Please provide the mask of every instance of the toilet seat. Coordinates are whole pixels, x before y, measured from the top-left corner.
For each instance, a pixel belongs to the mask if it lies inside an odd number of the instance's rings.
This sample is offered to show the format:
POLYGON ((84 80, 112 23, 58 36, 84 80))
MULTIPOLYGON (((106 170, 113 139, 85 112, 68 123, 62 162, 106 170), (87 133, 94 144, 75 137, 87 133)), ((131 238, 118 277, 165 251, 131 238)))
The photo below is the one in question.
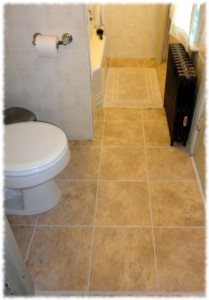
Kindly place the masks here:
POLYGON ((42 122, 24 122, 11 124, 5 126, 5 157, 4 161, 5 165, 5 170, 8 174, 14 172, 18 175, 25 175, 38 173, 43 170, 48 169, 51 163, 56 164, 56 162, 62 155, 67 145, 67 140, 65 135, 63 131, 57 127, 51 124, 42 122))
POLYGON ((5 126, 5 151, 4 164, 5 186, 9 188, 25 188, 39 184, 50 179, 58 174, 66 165, 69 161, 70 155, 67 138, 61 129, 51 124, 43 122, 24 122, 11 124, 5 126))

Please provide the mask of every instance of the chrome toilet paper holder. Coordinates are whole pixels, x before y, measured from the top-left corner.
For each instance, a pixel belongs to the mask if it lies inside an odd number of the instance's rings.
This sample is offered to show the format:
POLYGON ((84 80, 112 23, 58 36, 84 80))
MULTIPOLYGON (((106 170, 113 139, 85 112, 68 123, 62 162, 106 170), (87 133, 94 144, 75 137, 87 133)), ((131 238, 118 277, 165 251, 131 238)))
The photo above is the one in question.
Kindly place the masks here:
MULTIPOLYGON (((65 46, 72 42, 73 40, 72 34, 71 36, 69 33, 64 33, 62 36, 62 40, 60 41, 58 41, 57 45, 57 49, 59 45, 63 45, 65 46)), ((36 40, 37 36, 41 35, 40 36, 43 34, 36 32, 38 33, 34 33, 33 38, 32 44, 35 45, 36 45, 36 40)))

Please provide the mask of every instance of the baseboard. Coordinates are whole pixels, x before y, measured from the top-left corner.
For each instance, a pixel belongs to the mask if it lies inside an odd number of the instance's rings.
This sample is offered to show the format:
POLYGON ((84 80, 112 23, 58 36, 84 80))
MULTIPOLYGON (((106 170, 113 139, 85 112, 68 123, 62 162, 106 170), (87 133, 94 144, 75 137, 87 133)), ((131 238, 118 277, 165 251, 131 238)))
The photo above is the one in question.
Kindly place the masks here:
POLYGON ((197 168, 196 163, 193 156, 191 156, 191 158, 194 169, 198 184, 199 188, 202 198, 202 199, 204 203, 205 205, 206 203, 206 197, 202 187, 201 181, 199 175, 197 168))

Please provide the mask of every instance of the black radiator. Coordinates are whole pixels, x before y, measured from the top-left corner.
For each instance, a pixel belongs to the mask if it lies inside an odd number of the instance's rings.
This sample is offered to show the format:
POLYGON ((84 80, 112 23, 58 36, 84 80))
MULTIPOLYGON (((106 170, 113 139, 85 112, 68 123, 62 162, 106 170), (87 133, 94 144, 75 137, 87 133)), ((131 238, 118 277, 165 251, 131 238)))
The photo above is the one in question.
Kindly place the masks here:
POLYGON ((171 145, 173 145, 175 141, 182 143, 185 147, 191 125, 195 104, 195 91, 197 76, 190 57, 181 44, 170 44, 169 48, 167 66, 166 81, 165 86, 164 105, 166 113, 168 124, 171 140, 171 145))

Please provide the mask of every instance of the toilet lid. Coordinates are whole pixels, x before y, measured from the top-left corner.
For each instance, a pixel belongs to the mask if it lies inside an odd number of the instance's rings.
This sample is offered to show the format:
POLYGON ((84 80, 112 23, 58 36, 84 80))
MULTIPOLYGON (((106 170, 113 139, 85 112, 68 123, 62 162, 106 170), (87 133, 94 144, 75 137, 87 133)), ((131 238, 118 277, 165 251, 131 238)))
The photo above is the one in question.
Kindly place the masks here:
POLYGON ((22 172, 32 170, 34 171, 43 167, 55 160, 66 150, 67 139, 63 131, 57 127, 51 124, 43 122, 24 122, 22 123, 18 123, 10 124, 5 126, 4 137, 4 142, 5 152, 4 159, 4 170, 7 172, 22 172))

